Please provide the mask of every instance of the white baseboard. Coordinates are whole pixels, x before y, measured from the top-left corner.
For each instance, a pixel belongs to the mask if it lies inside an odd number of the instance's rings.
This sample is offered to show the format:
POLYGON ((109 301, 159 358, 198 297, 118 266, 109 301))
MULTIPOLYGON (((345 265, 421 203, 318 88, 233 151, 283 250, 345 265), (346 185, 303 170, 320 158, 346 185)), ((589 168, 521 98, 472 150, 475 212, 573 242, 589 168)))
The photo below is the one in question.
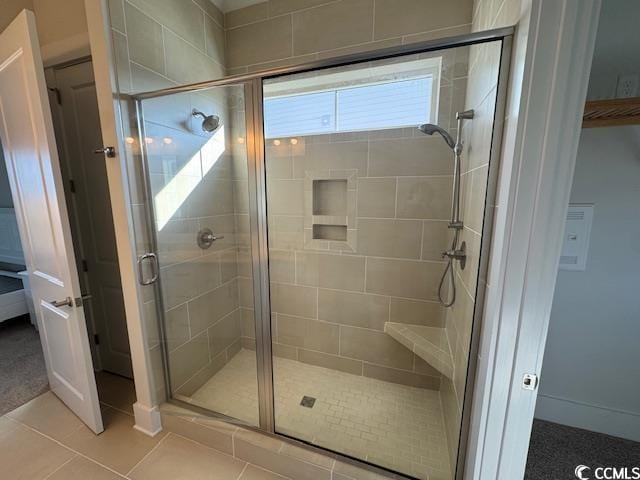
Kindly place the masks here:
POLYGON ((149 408, 137 402, 133 406, 135 421, 134 428, 149 436, 153 437, 162 431, 161 416, 158 406, 149 408))
POLYGON ((574 427, 640 442, 640 413, 622 411, 542 394, 538 394, 535 414, 535 418, 574 427))

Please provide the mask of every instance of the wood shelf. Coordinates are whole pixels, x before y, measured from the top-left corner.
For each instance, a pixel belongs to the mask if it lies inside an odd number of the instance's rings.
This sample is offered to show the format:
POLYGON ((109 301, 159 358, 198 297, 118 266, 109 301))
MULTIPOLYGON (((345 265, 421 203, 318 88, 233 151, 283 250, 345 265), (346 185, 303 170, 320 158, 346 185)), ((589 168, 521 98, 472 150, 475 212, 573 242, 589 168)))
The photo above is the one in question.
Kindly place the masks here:
POLYGON ((586 102, 583 119, 583 128, 587 128, 613 126, 640 124, 640 97, 632 97, 632 98, 600 100, 586 102))

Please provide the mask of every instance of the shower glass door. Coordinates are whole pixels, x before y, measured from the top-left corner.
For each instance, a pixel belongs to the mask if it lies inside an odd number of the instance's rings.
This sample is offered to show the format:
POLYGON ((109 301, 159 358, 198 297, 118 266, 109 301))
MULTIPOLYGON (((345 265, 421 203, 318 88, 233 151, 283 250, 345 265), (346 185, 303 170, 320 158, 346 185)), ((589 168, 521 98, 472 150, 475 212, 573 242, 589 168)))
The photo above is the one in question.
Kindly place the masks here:
POLYGON ((473 45, 459 37, 458 47, 383 54, 376 60, 356 58, 336 66, 316 65, 293 74, 282 70, 139 95, 136 99, 146 181, 147 217, 159 263, 158 302, 148 297, 146 306, 157 307, 159 333, 147 324, 151 349, 161 342, 169 398, 294 441, 306 443, 358 460, 360 466, 419 479, 453 480, 460 465, 464 412, 468 412, 484 287, 491 223, 498 166, 491 160, 500 136, 494 135, 495 118, 504 104, 497 80, 504 61, 502 40, 490 36, 473 45))
POLYGON ((248 152, 252 138, 247 138, 249 119, 245 118, 248 103, 245 83, 163 96, 140 101, 141 137, 145 145, 149 204, 159 264, 160 323, 164 334, 165 357, 171 397, 258 426, 259 420, 257 369, 253 307, 253 282, 250 214, 248 152))
POLYGON ((499 62, 469 66, 469 59, 500 58, 501 42, 474 47, 463 47, 278 76, 263 81, 263 96, 274 394, 275 431, 411 477, 448 480, 455 474, 477 286, 499 62), (462 223, 452 220, 455 138, 462 143, 460 205, 462 223), (449 309, 439 302, 439 295, 450 303, 454 288, 442 252, 464 250, 465 268, 453 260, 456 300, 449 309), (456 113, 472 109, 462 123, 457 122, 456 113))

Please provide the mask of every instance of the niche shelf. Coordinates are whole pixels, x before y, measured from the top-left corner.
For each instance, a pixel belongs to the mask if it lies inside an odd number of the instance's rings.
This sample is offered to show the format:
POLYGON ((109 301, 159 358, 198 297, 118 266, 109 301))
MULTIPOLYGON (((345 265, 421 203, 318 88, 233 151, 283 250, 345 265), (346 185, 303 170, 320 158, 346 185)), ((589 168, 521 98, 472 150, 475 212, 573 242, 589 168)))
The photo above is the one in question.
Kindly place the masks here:
POLYGON ((454 370, 453 357, 450 350, 445 328, 432 327, 394 322, 386 322, 383 331, 424 360, 438 371, 448 378, 452 379, 454 370))
POLYGON ((640 97, 634 97, 630 98, 622 98, 603 100, 590 101, 586 102, 583 118, 583 128, 615 126, 640 124, 640 97))
POLYGON ((312 182, 312 239, 319 240, 339 241, 343 242, 347 240, 347 194, 348 184, 347 179, 314 179, 312 182))

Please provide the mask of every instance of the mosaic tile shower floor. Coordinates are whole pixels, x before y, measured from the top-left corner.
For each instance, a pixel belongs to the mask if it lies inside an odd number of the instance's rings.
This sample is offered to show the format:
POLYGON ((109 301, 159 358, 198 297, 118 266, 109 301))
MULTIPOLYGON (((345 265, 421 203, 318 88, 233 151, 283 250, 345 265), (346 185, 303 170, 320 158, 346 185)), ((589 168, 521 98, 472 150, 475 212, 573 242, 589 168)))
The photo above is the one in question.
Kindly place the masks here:
MULTIPOLYGON (((276 423, 278 432, 336 451, 412 476, 432 480, 450 480, 451 476, 440 397, 439 392, 391 383, 276 357, 274 362, 276 423), (300 405, 303 396, 316 398, 312 408, 300 405)), ((243 349, 214 376, 189 398, 181 398, 197 405, 256 425, 258 421, 258 408, 255 352, 243 349)))

